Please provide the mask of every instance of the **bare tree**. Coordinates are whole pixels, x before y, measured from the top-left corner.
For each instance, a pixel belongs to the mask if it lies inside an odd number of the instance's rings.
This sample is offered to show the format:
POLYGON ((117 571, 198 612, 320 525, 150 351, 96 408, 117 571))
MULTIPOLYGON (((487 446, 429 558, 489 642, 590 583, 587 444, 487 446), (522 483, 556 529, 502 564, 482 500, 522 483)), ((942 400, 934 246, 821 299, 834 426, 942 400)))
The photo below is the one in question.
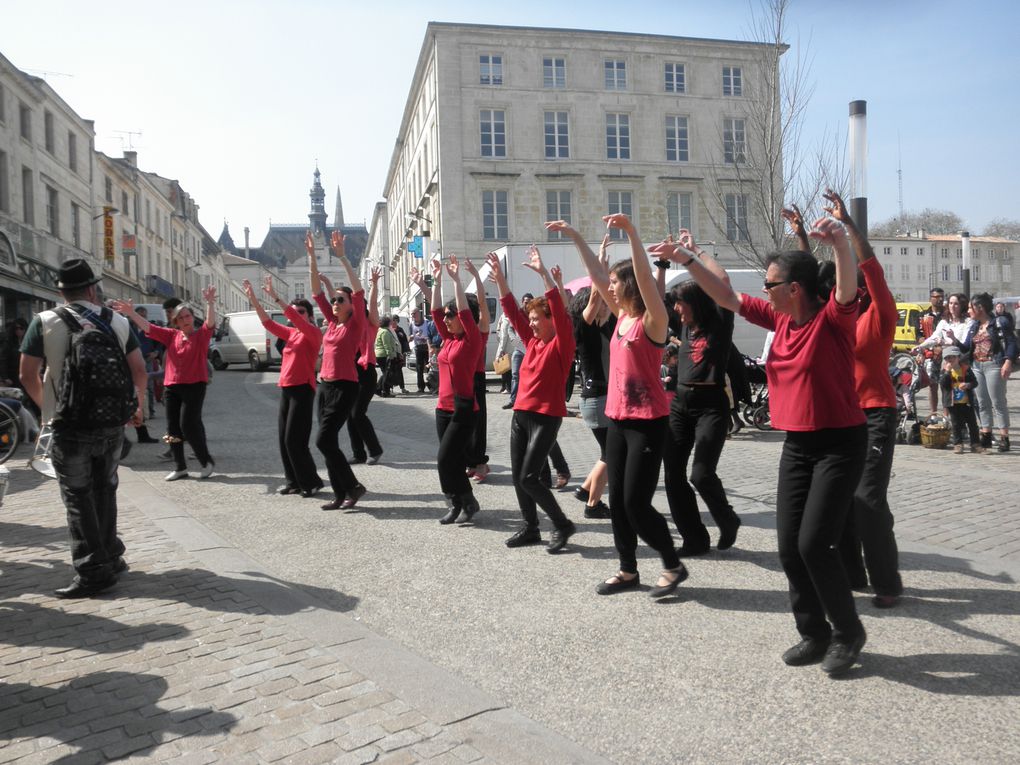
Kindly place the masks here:
POLYGON ((1000 217, 994 219, 988 223, 983 233, 984 236, 992 236, 1005 238, 1020 241, 1020 220, 1000 217))
POLYGON ((874 237, 887 237, 923 231, 927 233, 940 235, 955 234, 966 228, 964 221, 960 216, 951 211, 926 208, 919 212, 913 211, 904 213, 902 217, 893 217, 870 227, 870 235, 874 237))

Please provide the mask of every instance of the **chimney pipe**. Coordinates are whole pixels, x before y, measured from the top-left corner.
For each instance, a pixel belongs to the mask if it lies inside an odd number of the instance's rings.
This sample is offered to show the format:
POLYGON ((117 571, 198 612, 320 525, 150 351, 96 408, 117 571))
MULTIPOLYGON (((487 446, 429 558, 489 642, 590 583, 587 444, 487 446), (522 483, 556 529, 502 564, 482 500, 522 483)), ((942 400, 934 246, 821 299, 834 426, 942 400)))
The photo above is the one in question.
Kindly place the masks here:
POLYGON ((244 229, 244 239, 245 243, 244 247, 245 253, 245 258, 250 260, 250 254, 249 239, 250 229, 246 226, 244 229))

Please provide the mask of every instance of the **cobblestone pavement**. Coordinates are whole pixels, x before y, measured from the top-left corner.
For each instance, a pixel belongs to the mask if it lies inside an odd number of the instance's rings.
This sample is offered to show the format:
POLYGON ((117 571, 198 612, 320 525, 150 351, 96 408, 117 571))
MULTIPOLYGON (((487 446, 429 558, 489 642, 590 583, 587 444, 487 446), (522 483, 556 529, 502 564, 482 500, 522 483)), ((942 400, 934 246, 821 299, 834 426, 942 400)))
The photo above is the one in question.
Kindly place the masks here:
MULTIPOLYGON (((720 472, 744 524, 736 549, 691 561, 691 578, 678 597, 656 604, 640 593, 598 599, 592 587, 616 566, 607 522, 581 520, 578 505, 564 492, 559 501, 581 527, 565 555, 549 556, 539 547, 508 552, 501 543, 519 521, 508 476, 503 397, 490 396, 492 477, 476 490, 484 509, 472 525, 440 528, 430 398, 408 397, 376 402, 371 409, 386 451, 382 465, 355 469, 371 491, 353 513, 322 513, 314 501, 273 495, 281 476, 275 442, 275 374, 218 373, 208 398, 206 421, 220 472, 211 480, 164 483, 155 447, 136 447, 122 473, 122 527, 132 569, 110 594, 88 601, 56 601, 50 592, 70 578, 63 513, 55 484, 17 467, 0 514, 0 763, 129 761, 232 762, 757 762, 1017 762, 1020 758, 1020 512, 1020 451, 982 456, 906 447, 898 449, 890 491, 908 593, 899 609, 879 613, 861 595, 857 601, 870 637, 860 666, 843 682, 830 681, 814 668, 790 670, 777 657, 795 638, 775 550, 773 505, 780 434, 742 432, 725 449, 720 472)), ((566 420, 559 441, 576 474, 592 459, 594 442, 579 420, 566 420)), ((642 547, 639 563, 651 579, 659 563, 642 547)), ((1012 381, 1009 398, 1020 405, 1020 384, 1012 381)))

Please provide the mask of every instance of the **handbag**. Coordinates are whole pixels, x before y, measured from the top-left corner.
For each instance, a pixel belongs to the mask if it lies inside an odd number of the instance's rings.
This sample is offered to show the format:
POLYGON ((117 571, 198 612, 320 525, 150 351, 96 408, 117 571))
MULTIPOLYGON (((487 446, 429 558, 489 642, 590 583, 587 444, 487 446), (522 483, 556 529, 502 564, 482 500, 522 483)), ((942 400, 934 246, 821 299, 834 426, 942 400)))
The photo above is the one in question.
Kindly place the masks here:
POLYGON ((495 359, 493 363, 493 369, 496 374, 501 375, 505 374, 511 370, 511 360, 509 354, 502 354, 495 359))

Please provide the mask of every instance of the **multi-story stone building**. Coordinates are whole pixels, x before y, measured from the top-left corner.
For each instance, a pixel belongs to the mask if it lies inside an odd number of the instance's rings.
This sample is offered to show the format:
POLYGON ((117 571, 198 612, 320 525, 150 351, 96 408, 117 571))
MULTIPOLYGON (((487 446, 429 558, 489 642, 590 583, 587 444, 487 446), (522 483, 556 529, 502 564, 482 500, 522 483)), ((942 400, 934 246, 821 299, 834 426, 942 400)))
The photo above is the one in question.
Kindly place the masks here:
MULTIPOLYGON (((721 243, 748 238, 762 227, 736 178, 757 172, 743 162, 754 150, 750 128, 751 95, 773 100, 760 75, 761 44, 625 33, 430 23, 426 32, 385 183, 387 226, 394 285, 405 285, 412 261, 407 244, 426 227, 443 251, 477 257, 505 243, 552 239, 541 224, 550 219, 567 219, 590 239, 601 239, 603 214, 627 212, 647 239, 657 239, 682 227, 691 229, 700 241, 714 241, 724 262, 736 263, 734 249, 721 243)), ((403 294, 402 305, 411 301, 410 291, 403 294)))

